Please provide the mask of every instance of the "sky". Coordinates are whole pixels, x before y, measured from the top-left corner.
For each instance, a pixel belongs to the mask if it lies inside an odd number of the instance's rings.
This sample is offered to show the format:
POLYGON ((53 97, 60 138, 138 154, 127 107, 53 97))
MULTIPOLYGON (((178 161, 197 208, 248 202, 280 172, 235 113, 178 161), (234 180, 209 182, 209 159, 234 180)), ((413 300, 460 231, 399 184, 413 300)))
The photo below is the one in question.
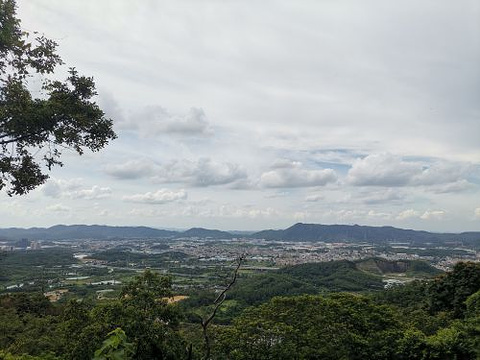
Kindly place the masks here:
POLYGON ((367 0, 264 1, 242 0, 160 1, 94 0, 17 0, 18 14, 26 31, 37 31, 59 43, 58 51, 67 65, 55 72, 60 79, 72 65, 82 74, 94 77, 98 91, 97 103, 113 121, 118 138, 98 153, 86 153, 80 157, 69 151, 63 152, 64 167, 53 169, 48 182, 27 195, 10 197, 0 193, 0 227, 25 227, 70 224, 141 225, 180 229, 197 226, 227 230, 253 230, 288 227, 297 222, 331 224, 387 225, 441 232, 480 231, 480 3, 475 0, 409 0, 401 1, 367 0))

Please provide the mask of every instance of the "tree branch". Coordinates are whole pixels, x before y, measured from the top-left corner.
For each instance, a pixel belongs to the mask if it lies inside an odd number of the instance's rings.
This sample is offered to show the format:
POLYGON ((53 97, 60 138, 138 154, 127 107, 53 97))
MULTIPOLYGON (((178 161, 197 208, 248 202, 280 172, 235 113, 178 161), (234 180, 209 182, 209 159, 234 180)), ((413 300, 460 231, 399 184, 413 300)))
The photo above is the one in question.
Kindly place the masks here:
MULTIPOLYGON (((6 140, 2 140, 0 141, 0 145, 4 145, 20 141, 28 139, 39 135, 37 134, 24 134, 24 135, 12 138, 6 140)), ((0 134, 0 138, 5 138, 13 135, 9 134, 2 134, 1 136, 0 134)))
POLYGON ((217 297, 214 302, 215 307, 211 314, 206 318, 201 320, 201 326, 202 326, 205 345, 205 355, 204 360, 210 359, 210 354, 211 350, 210 345, 210 339, 208 335, 208 326, 215 316, 218 310, 225 300, 226 298, 226 294, 231 288, 235 283, 237 279, 239 270, 243 261, 245 260, 245 254, 243 254, 237 259, 238 263, 233 273, 233 276, 231 280, 225 288, 217 297))

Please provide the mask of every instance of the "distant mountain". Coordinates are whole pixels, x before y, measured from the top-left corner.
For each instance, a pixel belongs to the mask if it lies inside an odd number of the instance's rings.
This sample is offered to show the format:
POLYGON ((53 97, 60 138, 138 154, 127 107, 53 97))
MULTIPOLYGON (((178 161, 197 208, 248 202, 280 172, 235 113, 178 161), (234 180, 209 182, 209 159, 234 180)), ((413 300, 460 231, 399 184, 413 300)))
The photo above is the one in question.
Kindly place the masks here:
POLYGON ((408 242, 414 244, 437 243, 456 242, 480 247, 480 232, 466 232, 458 234, 444 233, 434 233, 430 232, 396 228, 389 226, 378 227, 354 225, 328 225, 298 223, 284 230, 266 230, 255 233, 250 236, 270 240, 301 241, 347 242, 359 242, 363 241, 378 244, 396 242, 408 242))
POLYGON ((247 235, 211 229, 199 228, 192 228, 183 232, 179 231, 164 230, 141 226, 136 227, 124 226, 82 225, 58 225, 48 228, 31 228, 27 229, 17 228, 0 229, 0 240, 18 240, 24 238, 31 240, 105 239, 128 238, 182 238, 193 237, 205 239, 230 239, 243 236, 253 238, 272 240, 297 241, 351 242, 366 242, 379 245, 387 245, 393 242, 406 242, 416 245, 421 245, 429 243, 454 245, 459 244, 467 245, 480 249, 480 232, 466 232, 457 234, 429 232, 395 228, 390 226, 378 227, 354 225, 328 225, 298 223, 284 230, 266 230, 247 235))
POLYGON ((141 226, 137 227, 123 226, 87 225, 58 225, 48 228, 31 228, 27 229, 19 228, 14 228, 0 229, 0 239, 11 240, 17 240, 25 238, 31 240, 63 240, 86 239, 106 239, 129 238, 174 238, 193 237, 207 239, 230 239, 239 235, 234 235, 228 232, 217 230, 201 228, 192 228, 182 232, 178 231, 164 230, 141 226))
POLYGON ((236 237, 235 236, 228 232, 218 230, 214 230, 202 228, 192 228, 188 230, 179 234, 177 234, 177 237, 181 236, 182 237, 193 237, 202 238, 223 239, 230 239, 234 237, 236 237))
POLYGON ((30 240, 60 240, 83 239, 103 239, 126 238, 168 238, 179 234, 174 231, 163 230, 140 226, 139 227, 119 226, 89 225, 57 225, 49 228, 31 228, 27 229, 17 228, 0 229, 0 239, 15 240, 26 238, 30 240))

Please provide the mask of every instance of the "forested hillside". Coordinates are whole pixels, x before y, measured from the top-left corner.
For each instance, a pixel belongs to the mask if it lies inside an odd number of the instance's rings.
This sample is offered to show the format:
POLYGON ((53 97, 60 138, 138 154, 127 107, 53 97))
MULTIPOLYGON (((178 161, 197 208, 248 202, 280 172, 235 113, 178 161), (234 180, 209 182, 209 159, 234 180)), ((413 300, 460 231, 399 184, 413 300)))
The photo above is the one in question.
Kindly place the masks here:
MULTIPOLYGON (((256 277, 243 277, 228 294, 215 315, 215 293, 201 293, 176 303, 167 302, 170 296, 175 295, 170 278, 162 276, 148 270, 124 286, 117 299, 98 301, 74 299, 63 303, 51 303, 40 293, 13 293, 0 296, 0 359, 94 359, 203 359, 208 352, 210 359, 462 359, 477 359, 480 353, 480 263, 459 263, 449 272, 427 281, 415 281, 383 290, 377 276, 360 269, 365 263, 342 262, 307 264, 282 269, 274 273, 256 277), (203 333, 201 323, 212 314, 213 320, 203 333), (260 293, 253 297, 254 288, 260 293), (244 303, 254 306, 237 306, 244 303), (205 333, 209 341, 206 346, 205 333)), ((396 270, 389 265, 388 271, 396 270)))

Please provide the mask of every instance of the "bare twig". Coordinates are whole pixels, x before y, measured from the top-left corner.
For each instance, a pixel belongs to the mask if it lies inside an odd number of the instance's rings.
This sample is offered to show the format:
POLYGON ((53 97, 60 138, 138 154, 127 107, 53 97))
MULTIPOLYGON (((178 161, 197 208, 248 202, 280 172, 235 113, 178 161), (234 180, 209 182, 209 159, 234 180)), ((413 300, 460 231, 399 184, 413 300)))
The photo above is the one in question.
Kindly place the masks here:
POLYGON ((226 298, 226 294, 231 288, 235 283, 237 279, 239 270, 242 264, 245 259, 245 254, 242 254, 237 260, 237 265, 233 273, 233 276, 231 280, 225 288, 217 297, 214 301, 215 306, 211 314, 206 318, 201 320, 201 325, 203 330, 203 334, 205 346, 205 355, 204 360, 210 359, 210 354, 211 350, 210 345, 210 339, 208 333, 208 326, 215 316, 218 310, 225 300, 226 298))

